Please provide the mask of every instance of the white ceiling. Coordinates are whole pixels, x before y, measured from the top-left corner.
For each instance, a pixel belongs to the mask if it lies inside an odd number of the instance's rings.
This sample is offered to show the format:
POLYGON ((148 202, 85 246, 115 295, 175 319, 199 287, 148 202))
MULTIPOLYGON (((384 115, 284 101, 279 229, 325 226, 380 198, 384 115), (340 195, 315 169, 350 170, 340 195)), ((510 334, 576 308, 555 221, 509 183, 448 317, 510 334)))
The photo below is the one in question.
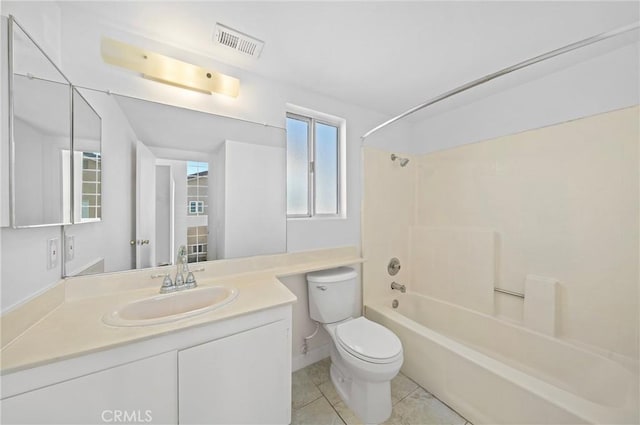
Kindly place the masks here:
POLYGON ((61 2, 62 13, 67 8, 84 9, 88 19, 134 32, 167 44, 184 46, 190 50, 255 73, 388 114, 394 115, 441 93, 478 77, 555 48, 639 20, 639 2, 538 2, 399 2, 212 2, 151 2, 140 2, 61 2), (262 56, 257 60, 241 57, 211 42, 216 21, 266 41, 262 56))

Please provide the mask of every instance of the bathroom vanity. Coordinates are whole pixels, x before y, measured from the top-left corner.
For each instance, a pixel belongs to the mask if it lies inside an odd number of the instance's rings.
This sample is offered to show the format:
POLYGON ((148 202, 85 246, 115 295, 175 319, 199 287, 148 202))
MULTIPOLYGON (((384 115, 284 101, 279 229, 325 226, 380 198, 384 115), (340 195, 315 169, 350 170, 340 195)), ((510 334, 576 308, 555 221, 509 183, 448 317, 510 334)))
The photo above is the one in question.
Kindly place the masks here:
POLYGON ((231 323, 212 324, 199 329, 182 331, 174 335, 72 360, 49 366, 45 366, 7 376, 6 381, 23 380, 20 390, 28 391, 2 401, 3 420, 9 423, 93 423, 108 422, 117 415, 127 415, 127 422, 173 423, 287 423, 290 415, 290 306, 249 316, 231 323), (49 378, 50 385, 39 380, 49 378))
POLYGON ((291 415, 291 361, 292 307, 297 299, 277 278, 363 261, 352 247, 336 249, 204 263, 206 269, 198 277, 199 288, 184 292, 223 287, 237 290, 237 297, 230 303, 198 315, 148 326, 112 326, 104 323, 105 316, 117 306, 131 304, 157 295, 161 283, 151 277, 163 268, 66 279, 46 293, 2 317, 3 338, 2 359, 2 399, 0 403, 3 423, 180 423, 289 423, 291 415), (58 303, 41 318, 33 316, 44 304, 58 303), (33 322, 23 329, 16 329, 29 319, 33 322))
MULTIPOLYGON (((281 301, 269 308, 225 319, 223 315, 233 315, 234 305, 230 304, 210 314, 209 322, 200 317, 169 325, 174 330, 165 330, 163 334, 101 351, 14 372, 3 376, 2 420, 7 423, 108 423, 116 415, 126 415, 126 422, 172 423, 288 423, 290 415, 291 343, 291 304, 296 298, 286 294, 283 287, 281 301)), ((95 323, 95 327, 104 326, 106 331, 99 338, 109 338, 108 334, 127 334, 153 331, 149 329, 117 328, 95 323)), ((45 327, 62 322, 71 315, 56 311, 41 323, 45 327)), ((58 341, 60 345, 74 345, 74 328, 70 326, 64 330, 69 333, 68 339, 58 341)), ((85 302, 76 302, 76 310, 82 310, 82 304, 92 304, 85 302)), ((101 318, 92 316, 78 319, 95 321, 101 318)), ((245 287, 244 291, 257 289, 245 287)), ((6 352, 11 355, 11 345, 6 352)))

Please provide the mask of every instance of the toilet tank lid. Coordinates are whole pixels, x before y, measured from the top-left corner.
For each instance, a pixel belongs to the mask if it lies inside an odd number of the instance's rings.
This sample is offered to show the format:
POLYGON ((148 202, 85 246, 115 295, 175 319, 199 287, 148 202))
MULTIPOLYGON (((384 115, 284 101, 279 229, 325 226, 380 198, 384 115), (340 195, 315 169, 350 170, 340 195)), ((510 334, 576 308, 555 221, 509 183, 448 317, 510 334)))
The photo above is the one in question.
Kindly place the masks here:
POLYGON ((307 274, 307 280, 310 282, 316 282, 325 283, 338 282, 351 279, 357 277, 357 271, 352 268, 348 267, 339 267, 337 268, 329 269, 312 272, 307 274))

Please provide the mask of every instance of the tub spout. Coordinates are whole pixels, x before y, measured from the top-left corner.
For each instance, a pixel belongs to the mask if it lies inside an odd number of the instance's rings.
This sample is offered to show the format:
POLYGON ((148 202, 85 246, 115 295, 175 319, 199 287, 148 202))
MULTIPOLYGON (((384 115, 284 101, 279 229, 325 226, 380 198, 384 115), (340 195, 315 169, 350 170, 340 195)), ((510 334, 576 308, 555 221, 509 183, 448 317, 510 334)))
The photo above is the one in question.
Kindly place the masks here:
POLYGON ((404 293, 406 292, 406 288, 405 285, 397 283, 398 282, 392 282, 391 285, 391 289, 394 290, 398 290, 404 293))

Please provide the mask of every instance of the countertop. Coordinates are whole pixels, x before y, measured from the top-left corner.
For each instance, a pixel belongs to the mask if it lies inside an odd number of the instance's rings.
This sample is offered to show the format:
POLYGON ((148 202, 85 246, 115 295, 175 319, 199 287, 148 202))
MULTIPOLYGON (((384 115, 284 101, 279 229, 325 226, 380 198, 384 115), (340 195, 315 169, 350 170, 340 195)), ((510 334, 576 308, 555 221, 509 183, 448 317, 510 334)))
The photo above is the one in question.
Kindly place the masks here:
MULTIPOLYGON (((152 269, 90 277, 65 282, 65 300, 4 346, 0 352, 2 375, 86 354, 117 347, 122 345, 232 318, 247 314, 296 302, 296 296, 279 281, 278 277, 298 274, 345 265, 361 263, 363 259, 355 253, 355 249, 342 249, 325 250, 302 254, 285 254, 270 257, 276 261, 260 260, 260 265, 251 259, 237 260, 231 268, 228 263, 223 267, 234 272, 221 276, 212 277, 218 267, 212 262, 207 273, 197 277, 199 287, 218 285, 236 288, 239 294, 232 303, 202 314, 171 322, 148 326, 124 327, 115 327, 104 324, 102 318, 106 312, 123 303, 158 295, 160 280, 150 279, 152 269), (130 281, 136 277, 144 281, 142 289, 129 284, 124 289, 122 281, 130 281)), ((2 317, 4 327, 10 316, 2 317)))

